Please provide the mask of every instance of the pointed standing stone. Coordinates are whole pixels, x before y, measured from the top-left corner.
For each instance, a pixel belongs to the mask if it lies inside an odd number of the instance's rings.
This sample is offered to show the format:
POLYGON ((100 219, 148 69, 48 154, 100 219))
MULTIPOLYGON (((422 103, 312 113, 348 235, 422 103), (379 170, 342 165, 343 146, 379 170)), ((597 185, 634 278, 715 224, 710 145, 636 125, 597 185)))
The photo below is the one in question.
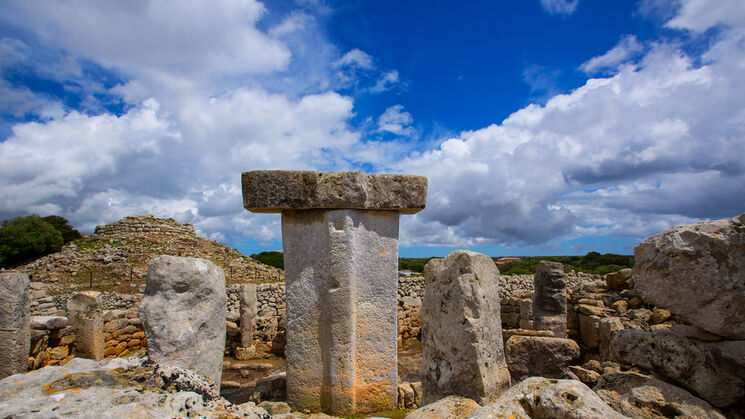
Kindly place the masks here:
POLYGON ((224 272, 212 262, 204 259, 169 256, 162 255, 152 258, 148 267, 146 294, 143 297, 139 310, 147 339, 150 358, 159 364, 191 369, 213 380, 219 393, 221 381, 222 365, 226 334, 226 306, 227 302, 224 272))
POLYGON ((538 265, 534 280, 533 315, 533 328, 536 330, 545 330, 552 331, 555 337, 562 338, 567 338, 567 308, 566 275, 563 270, 563 264, 557 262, 543 261, 538 265))
POLYGON ((482 405, 493 402, 510 386, 510 375, 505 359, 502 336, 498 279, 500 274, 493 260, 485 255, 465 250, 452 252, 444 259, 433 259, 425 267, 426 288, 421 311, 422 333, 422 385, 423 389, 422 404, 427 404, 450 395, 458 395, 472 399, 482 405))
POLYGON ((75 335, 75 354, 79 357, 97 360, 103 359, 105 346, 103 325, 104 327, 101 292, 96 291, 77 292, 67 301, 67 310, 69 319, 74 329, 75 335))
POLYGON ((16 272, 0 272, 0 379, 16 374, 26 372, 28 368, 28 359, 30 348, 30 312, 29 289, 30 283, 28 275, 16 272))
POLYGON ((281 212, 286 284, 287 324, 286 328, 287 386, 287 403, 295 410, 323 411, 338 415, 396 409, 398 392, 397 379, 397 297, 398 213, 414 213, 424 208, 427 186, 426 178, 406 175, 368 175, 358 172, 322 172, 256 171, 243 173, 244 208, 254 212, 281 212))

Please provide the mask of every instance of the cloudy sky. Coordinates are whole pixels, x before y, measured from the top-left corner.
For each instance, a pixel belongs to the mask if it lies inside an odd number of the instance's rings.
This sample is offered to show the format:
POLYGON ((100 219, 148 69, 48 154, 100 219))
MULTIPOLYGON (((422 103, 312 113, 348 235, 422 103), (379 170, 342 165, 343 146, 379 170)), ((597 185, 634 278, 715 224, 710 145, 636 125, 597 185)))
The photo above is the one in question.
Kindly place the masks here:
POLYGON ((35 213, 63 215, 83 233, 128 215, 149 213, 195 224, 200 234, 247 252, 282 248, 278 215, 246 213, 241 203, 240 172, 259 169, 342 170, 427 175, 430 196, 425 211, 401 218, 401 256, 443 255, 455 248, 467 248, 493 255, 583 254, 590 250, 630 254, 637 242, 672 225, 735 216, 745 211, 745 4, 740 0, 642 0, 638 1, 532 0, 506 2, 437 2, 285 0, 262 3, 254 0, 188 1, 174 0, 78 1, 4 0, 0 17, 0 219, 35 213))

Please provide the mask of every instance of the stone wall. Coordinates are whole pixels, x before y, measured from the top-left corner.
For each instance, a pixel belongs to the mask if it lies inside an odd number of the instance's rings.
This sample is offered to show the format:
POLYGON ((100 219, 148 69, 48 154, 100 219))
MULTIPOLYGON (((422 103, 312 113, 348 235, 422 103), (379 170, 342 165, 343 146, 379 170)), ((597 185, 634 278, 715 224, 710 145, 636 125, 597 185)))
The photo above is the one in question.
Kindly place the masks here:
POLYGON ((193 224, 189 223, 181 224, 172 219, 159 219, 149 214, 144 216, 135 216, 127 217, 117 222, 110 224, 97 226, 94 235, 112 237, 119 235, 135 233, 157 233, 169 235, 187 235, 196 236, 195 230, 193 224))
POLYGON ((141 349, 147 348, 147 341, 144 333, 142 321, 140 319, 136 308, 131 308, 127 309, 117 309, 109 310, 104 313, 104 339, 105 343, 104 356, 109 358, 130 356, 141 349))

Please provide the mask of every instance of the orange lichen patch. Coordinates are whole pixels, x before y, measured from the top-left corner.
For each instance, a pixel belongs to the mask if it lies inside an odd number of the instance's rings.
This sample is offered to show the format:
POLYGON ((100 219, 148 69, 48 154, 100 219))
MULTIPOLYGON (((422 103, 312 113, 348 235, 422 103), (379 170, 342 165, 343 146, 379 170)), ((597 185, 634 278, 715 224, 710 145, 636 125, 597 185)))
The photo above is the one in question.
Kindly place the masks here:
POLYGON ((466 418, 471 416, 480 406, 475 403, 465 403, 461 401, 457 401, 450 409, 450 417, 455 418, 466 418))
POLYGON ((385 382, 380 383, 376 383, 358 386, 353 387, 356 404, 356 411, 359 413, 372 412, 388 410, 396 410, 398 393, 391 390, 391 383, 385 382))

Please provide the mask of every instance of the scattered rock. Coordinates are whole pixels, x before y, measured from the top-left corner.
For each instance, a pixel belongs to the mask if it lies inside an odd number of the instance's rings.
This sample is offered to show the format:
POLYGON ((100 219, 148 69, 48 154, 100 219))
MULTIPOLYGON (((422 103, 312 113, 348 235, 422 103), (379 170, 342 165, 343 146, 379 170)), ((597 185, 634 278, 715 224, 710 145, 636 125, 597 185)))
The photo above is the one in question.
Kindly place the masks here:
POLYGON ((498 283, 499 272, 493 260, 485 255, 463 250, 453 252, 444 259, 434 259, 425 266, 427 286, 421 310, 422 330, 422 382, 423 392, 422 403, 427 404, 450 395, 459 395, 484 403, 494 400, 510 386, 510 376, 504 357, 501 324, 498 283))
POLYGON ((689 323, 715 334, 733 339, 745 339, 745 284, 745 213, 734 218, 673 227, 664 232, 647 239, 635 248, 634 280, 636 289, 652 304, 666 308, 689 323))
POLYGON ((570 339, 550 337, 513 336, 506 342, 505 355, 513 383, 517 383, 530 376, 539 376, 549 378, 578 378, 568 369, 568 365, 580 357, 580 349, 576 342, 570 339))
POLYGON ((596 385, 601 376, 601 374, 595 371, 591 370, 578 366, 573 365, 568 367, 571 372, 582 382, 589 387, 592 387, 596 385))
POLYGON ((513 417, 518 418, 597 419, 595 418, 618 419, 627 417, 616 412, 586 385, 576 380, 560 380, 537 377, 530 377, 509 389, 495 402, 479 409, 472 415, 470 419, 488 419, 513 417))
POLYGON ((626 268, 619 271, 611 273, 606 274, 605 277, 606 285, 608 289, 617 290, 629 289, 629 281, 632 275, 632 268, 626 268))

